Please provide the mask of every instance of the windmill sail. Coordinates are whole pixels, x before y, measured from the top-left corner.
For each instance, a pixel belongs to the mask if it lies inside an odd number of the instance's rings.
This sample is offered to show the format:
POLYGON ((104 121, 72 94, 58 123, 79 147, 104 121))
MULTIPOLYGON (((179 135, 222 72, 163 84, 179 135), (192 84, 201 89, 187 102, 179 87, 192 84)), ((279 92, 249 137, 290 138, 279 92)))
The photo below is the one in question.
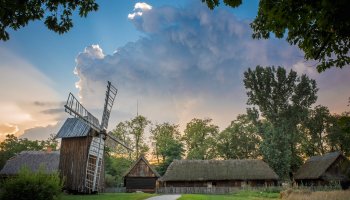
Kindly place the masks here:
POLYGON ((107 129, 111 110, 117 93, 117 89, 108 81, 107 89, 106 93, 104 109, 101 124, 101 129, 107 129))
POLYGON ((69 93, 69 95, 65 106, 65 111, 71 115, 75 117, 79 118, 87 123, 93 128, 97 131, 99 132, 101 131, 98 119, 91 114, 82 104, 76 99, 72 93, 69 93))

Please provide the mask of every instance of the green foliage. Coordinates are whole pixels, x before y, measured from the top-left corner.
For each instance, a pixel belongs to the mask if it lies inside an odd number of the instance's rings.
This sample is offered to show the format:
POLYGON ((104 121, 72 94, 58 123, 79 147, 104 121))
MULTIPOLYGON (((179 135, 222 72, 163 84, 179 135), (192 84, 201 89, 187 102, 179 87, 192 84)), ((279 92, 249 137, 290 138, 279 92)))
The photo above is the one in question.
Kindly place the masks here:
POLYGON ((105 156, 105 171, 106 175, 105 180, 106 187, 119 187, 123 185, 123 175, 127 172, 131 165, 132 165, 133 161, 128 158, 122 157, 105 156))
POLYGON ((300 142, 302 138, 300 132, 299 125, 307 119, 310 107, 317 99, 316 95, 317 91, 316 82, 305 75, 299 77, 295 71, 291 70, 288 74, 284 68, 266 67, 257 66, 255 70, 248 69, 244 74, 244 85, 247 90, 248 100, 247 105, 257 105, 259 112, 254 107, 249 110, 249 115, 257 125, 259 114, 266 119, 266 123, 260 123, 259 131, 263 139, 261 146, 261 150, 264 158, 277 173, 282 178, 287 178, 290 173, 298 169, 302 161, 300 157, 300 142))
POLYGON ((212 159, 217 156, 216 147, 216 143, 215 139, 219 131, 219 127, 213 124, 211 119, 195 119, 197 118, 191 120, 191 122, 187 123, 183 138, 182 138, 186 145, 187 149, 187 159, 202 159, 200 160, 212 159))
MULTIPOLYGON (((131 137, 128 129, 127 122, 120 122, 116 127, 110 134, 123 143, 129 147, 132 148, 135 146, 131 137)), ((124 157, 128 157, 130 160, 132 157, 132 152, 127 150, 126 148, 120 145, 115 143, 115 141, 113 141, 107 137, 107 142, 110 149, 109 150, 115 154, 120 155, 124 157)))
POLYGON ((112 132, 112 135, 128 146, 135 151, 129 152, 123 147, 117 144, 113 145, 116 142, 110 141, 106 141, 111 144, 110 146, 114 146, 116 147, 109 149, 116 154, 124 156, 129 156, 129 158, 134 160, 138 159, 140 155, 145 154, 149 149, 148 145, 145 142, 144 136, 146 127, 151 123, 146 117, 139 115, 132 119, 124 122, 120 122, 112 132))
POLYGON ((153 153, 156 157, 158 161, 157 171, 162 175, 164 174, 167 168, 174 159, 179 159, 183 156, 184 150, 183 145, 180 140, 180 133, 178 129, 178 125, 173 125, 168 123, 159 124, 155 125, 155 127, 151 129, 151 138, 154 142, 153 143, 153 153))
MULTIPOLYGON (((272 33, 278 38, 285 38, 292 45, 297 45, 305 53, 304 57, 308 60, 318 60, 317 69, 320 72, 332 67, 337 67, 341 68, 350 64, 349 47, 350 49, 350 15, 347 13, 350 8, 350 1, 346 0, 339 0, 335 1, 331 0, 314 1, 294 0, 260 0, 259 5, 258 13, 251 25, 253 32, 253 38, 262 39, 260 38, 268 39, 272 33)), ((232 7, 237 7, 242 4, 242 0, 224 0, 224 3, 232 7)), ((209 8, 212 9, 219 4, 220 0, 202 0, 202 2, 206 2, 209 8)))
MULTIPOLYGON (((242 0, 223 0, 225 5, 232 7, 237 7, 241 5, 242 4, 242 0)), ((220 2, 219 0, 202 0, 203 4, 205 2, 207 5, 211 10, 215 8, 217 6, 219 6, 220 2)))
POLYGON ((223 131, 218 135, 217 140, 217 150, 219 156, 225 159, 246 159, 250 158, 253 159, 258 157, 260 153, 259 150, 260 137, 258 134, 258 129, 249 118, 248 115, 238 115, 237 119, 231 122, 231 124, 223 131))
POLYGON ((129 134, 131 134, 133 138, 133 140, 135 147, 135 159, 138 159, 140 155, 141 155, 147 152, 149 149, 145 142, 144 141, 144 132, 147 125, 150 124, 150 121, 145 117, 141 115, 138 115, 130 121, 127 121, 126 123, 129 130, 129 134))
POLYGON ((86 17, 89 12, 98 10, 98 4, 95 3, 95 0, 80 0, 70 1, 64 0, 58 1, 44 0, 28 1, 24 1, 2 0, 0 3, 0 39, 5 41, 9 39, 8 29, 17 30, 27 25, 29 21, 42 20, 45 18, 44 22, 48 29, 49 29, 60 34, 62 34, 68 31, 72 28, 73 24, 71 17, 74 11, 78 9, 79 17, 86 17))
POLYGON ((340 115, 335 115, 333 116, 332 125, 329 129, 328 137, 329 141, 329 145, 332 151, 338 150, 343 152, 345 156, 350 156, 350 112, 345 112, 340 115))
POLYGON ((0 144, 0 169, 3 167, 8 159, 14 156, 22 151, 37 150, 44 150, 48 147, 52 147, 52 151, 57 149, 58 141, 54 139, 54 138, 51 134, 50 138, 45 141, 41 141, 35 140, 36 141, 29 140, 26 138, 17 138, 16 136, 12 135, 6 135, 6 138, 0 144))
POLYGON ((332 117, 327 107, 318 105, 313 109, 309 111, 309 115, 307 119, 303 122, 300 128, 303 130, 301 130, 304 134, 301 136, 303 137, 302 142, 302 150, 304 154, 308 157, 317 155, 321 155, 325 154, 328 150, 327 139, 327 132, 331 126, 332 117))
POLYGON ((58 172, 51 174, 47 174, 42 168, 37 172, 32 172, 25 168, 22 168, 17 176, 12 178, 7 179, 2 186, 3 186, 3 190, 1 194, 0 199, 17 200, 33 200, 31 199, 40 200, 53 200, 59 198, 62 190, 63 185, 60 180, 58 172))

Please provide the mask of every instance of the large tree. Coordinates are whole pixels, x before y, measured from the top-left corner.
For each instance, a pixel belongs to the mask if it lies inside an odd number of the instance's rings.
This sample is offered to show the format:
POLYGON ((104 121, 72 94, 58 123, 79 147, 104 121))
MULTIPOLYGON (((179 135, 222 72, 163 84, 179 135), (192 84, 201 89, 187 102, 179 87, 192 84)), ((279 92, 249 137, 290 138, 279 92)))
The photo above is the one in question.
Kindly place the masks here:
POLYGON ((182 144, 180 141, 180 133, 178 129, 178 125, 171 124, 167 123, 163 123, 161 124, 157 124, 153 127, 151 129, 151 138, 153 146, 153 153, 156 157, 159 164, 161 159, 163 162, 170 158, 181 158, 182 152, 182 144), (179 151, 176 151, 178 155, 172 155, 176 152, 170 152, 169 149, 173 148, 174 144, 178 143, 177 147, 178 146, 180 147, 179 151))
POLYGON ((86 17, 89 12, 98 10, 98 4, 93 0, 76 0, 72 1, 68 0, 0 0, 0 40, 8 40, 9 36, 8 29, 17 30, 27 25, 30 21, 43 20, 48 29, 49 29, 60 34, 62 34, 68 31, 72 28, 73 24, 72 19, 72 15, 76 9, 80 17, 86 17))
MULTIPOLYGON (((131 148, 133 148, 136 146, 135 145, 131 137, 132 136, 129 132, 129 128, 127 124, 127 122, 119 122, 116 127, 112 130, 111 134, 120 141, 124 144, 131 148)), ((111 153, 119 155, 117 156, 120 157, 128 157, 131 161, 132 157, 132 151, 130 151, 121 145, 112 140, 108 137, 107 138, 108 150, 112 152, 111 153)))
POLYGON ((153 153, 156 157, 158 161, 157 171, 162 175, 164 174, 167 168, 174 159, 181 159, 184 151, 183 145, 180 139, 180 133, 178 129, 178 125, 171 124, 167 123, 160 124, 156 124, 151 130, 151 138, 153 146, 153 153))
MULTIPOLYGON (((259 0, 259 6, 258 13, 251 25, 253 32, 253 38, 262 39, 260 38, 268 39, 272 34, 278 38, 284 38, 292 45, 297 45, 305 54, 305 58, 309 60, 318 60, 317 67, 319 72, 323 71, 331 67, 337 67, 341 68, 350 64, 349 47, 350 49, 350 16, 348 12, 350 9, 350 1, 346 0, 320 0, 316 1, 294 0, 259 0)), ((237 7, 242 4, 242 0, 224 0, 224 3, 232 7, 237 7)), ((214 7, 219 5, 220 0, 201 0, 207 4, 210 9, 214 9, 214 7)))
MULTIPOLYGON (((298 168, 301 162, 299 145, 301 137, 298 127, 307 117, 310 107, 317 99, 316 95, 317 91, 316 82, 305 75, 298 76, 296 72, 292 70, 288 73, 283 67, 264 67, 258 66, 253 70, 249 68, 244 74, 244 85, 247 90, 248 100, 247 104, 257 106, 259 113, 270 125, 266 129, 260 129, 264 131, 262 146, 268 148, 262 153, 268 162, 280 159, 278 165, 273 164, 272 167, 276 170, 282 166, 289 171, 281 171, 279 175, 286 179, 290 173, 298 168), (283 155, 276 154, 275 151, 283 152, 283 155)), ((254 107, 252 110, 258 110, 254 107)))
POLYGON ((258 134, 258 130, 254 123, 249 119, 247 115, 238 115, 237 119, 231 122, 231 123, 226 129, 219 133, 217 140, 217 150, 219 156, 225 159, 240 159, 257 158, 260 153, 259 149, 260 137, 258 134))
POLYGON ((350 156, 350 112, 345 112, 340 115, 335 114, 332 121, 332 125, 329 130, 328 134, 328 138, 331 152, 332 151, 337 151, 335 150, 342 151, 346 156, 350 156))
POLYGON ((215 158, 217 153, 216 150, 216 141, 215 139, 219 131, 219 127, 213 124, 211 119, 198 119, 194 118, 186 126, 183 138, 182 138, 186 145, 187 155, 187 159, 198 159, 202 160, 211 159, 215 158))
POLYGON ((139 115, 129 121, 126 121, 129 133, 132 137, 135 149, 135 159, 138 159, 140 155, 141 155, 147 152, 149 149, 148 145, 145 142, 145 137, 144 139, 145 131, 146 127, 151 123, 147 118, 141 115, 139 115))
POLYGON ((317 155, 321 155, 325 154, 328 150, 328 131, 332 124, 332 117, 330 113, 328 108, 324 106, 319 105, 314 108, 310 110, 308 118, 303 122, 300 128, 303 133, 303 138, 302 143, 303 153, 308 157, 317 155))

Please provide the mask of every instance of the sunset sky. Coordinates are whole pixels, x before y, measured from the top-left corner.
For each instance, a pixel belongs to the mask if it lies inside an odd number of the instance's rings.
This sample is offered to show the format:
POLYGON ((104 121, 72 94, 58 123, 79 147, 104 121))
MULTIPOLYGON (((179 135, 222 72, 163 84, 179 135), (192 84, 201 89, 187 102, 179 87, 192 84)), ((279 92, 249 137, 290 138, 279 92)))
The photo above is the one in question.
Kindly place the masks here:
POLYGON ((243 5, 237 9, 221 6, 213 11, 209 10, 200 0, 166 0, 162 1, 152 0, 141 2, 130 0, 111 1, 103 0, 97 2, 100 6, 98 11, 89 14, 87 18, 74 17, 74 26, 71 31, 61 36, 48 30, 41 21, 30 22, 28 26, 16 31, 10 31, 10 40, 0 44, 0 142, 8 133, 31 139, 46 139, 51 133, 55 134, 69 114, 64 112, 63 106, 70 91, 98 118, 101 119, 106 84, 108 79, 119 89, 108 128, 112 130, 119 121, 128 120, 135 116, 138 101, 139 113, 156 123, 168 122, 180 124, 181 130, 193 118, 212 118, 222 131, 237 115, 245 112, 247 98, 243 83, 243 72, 249 67, 274 65, 297 71, 300 75, 304 73, 316 80, 319 88, 317 105, 321 104, 328 107, 333 114, 348 111, 347 102, 350 92, 350 66, 343 69, 331 69, 320 74, 315 71, 315 61, 304 61, 302 52, 296 46, 290 46, 284 39, 252 40, 249 24, 257 13, 258 0, 243 1, 243 5))

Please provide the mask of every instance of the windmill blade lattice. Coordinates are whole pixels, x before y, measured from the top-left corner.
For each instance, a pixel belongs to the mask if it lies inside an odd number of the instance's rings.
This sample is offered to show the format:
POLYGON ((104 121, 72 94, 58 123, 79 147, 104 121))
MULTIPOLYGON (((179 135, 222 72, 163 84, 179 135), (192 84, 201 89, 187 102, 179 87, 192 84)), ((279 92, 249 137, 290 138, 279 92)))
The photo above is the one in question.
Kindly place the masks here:
POLYGON ((65 111, 71 115, 80 119, 84 121, 97 131, 99 132, 101 131, 98 119, 91 114, 74 96, 72 93, 69 93, 69 95, 65 107, 65 111))
POLYGON ((107 89, 106 94, 104 109, 102 119, 100 128, 103 130, 104 129, 106 130, 108 126, 108 122, 109 120, 110 114, 114 101, 115 98, 117 93, 117 89, 108 81, 107 89))

